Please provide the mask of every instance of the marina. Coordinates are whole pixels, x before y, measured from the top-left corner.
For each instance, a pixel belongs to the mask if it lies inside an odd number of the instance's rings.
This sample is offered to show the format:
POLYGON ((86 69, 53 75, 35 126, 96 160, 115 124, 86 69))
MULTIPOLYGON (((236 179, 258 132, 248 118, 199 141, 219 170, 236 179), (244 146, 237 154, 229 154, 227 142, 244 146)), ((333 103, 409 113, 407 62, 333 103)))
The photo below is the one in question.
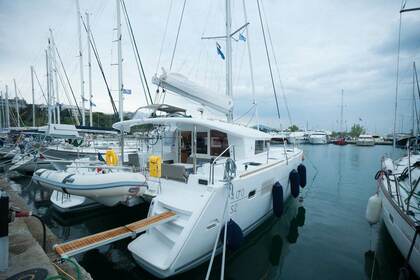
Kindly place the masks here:
MULTIPOLYGON (((305 162, 308 167, 308 184, 301 194, 301 200, 289 199, 283 218, 271 218, 247 238, 240 249, 228 256, 226 267, 227 276, 234 278, 258 279, 263 276, 269 279, 308 279, 314 274, 318 277, 352 279, 369 279, 373 269, 373 279, 396 279, 404 258, 398 250, 382 221, 371 228, 365 219, 366 202, 376 188, 374 176, 380 165, 380 161, 374 159, 393 150, 388 146, 377 146, 371 149, 349 145, 343 147, 331 145, 303 146, 306 158, 305 162), (330 172, 334 166, 338 168, 336 172, 330 172), (372 252, 376 252, 375 260, 372 252), (327 247, 328 253, 323 253, 327 247), (255 263, 256 258, 261 261, 255 263)), ((62 216, 51 208, 49 202, 36 201, 42 189, 35 185, 28 186, 30 177, 17 177, 11 184, 35 211, 43 216, 48 227, 63 241, 72 240, 110 229, 139 220, 147 215, 147 207, 140 205, 133 208, 119 206, 115 209, 101 208, 94 213, 86 213, 73 217, 62 216)), ((151 275, 138 267, 126 248, 131 239, 127 239, 89 251, 77 256, 77 260, 90 274, 94 279, 101 279, 111 275, 125 279, 150 279, 151 275)), ((191 271, 176 277, 179 279, 203 279, 208 265, 202 265, 191 271)), ((215 270, 220 270, 220 258, 216 258, 215 270)), ((218 279, 216 271, 214 278, 218 279)))
POLYGON ((0 55, 7 66, 0 68, 0 279, 88 280, 97 279, 384 279, 420 280, 420 87, 416 65, 420 2, 403 0, 401 5, 366 3, 360 0, 345 5, 329 0, 324 9, 315 1, 295 2, 228 0, 189 2, 182 0, 135 1, 129 0, 75 0, 64 2, 42 0, 26 2, 0 2, 0 16, 8 25, 0 28, 4 35, 0 55), (25 26, 21 18, 32 20, 33 26, 25 26))

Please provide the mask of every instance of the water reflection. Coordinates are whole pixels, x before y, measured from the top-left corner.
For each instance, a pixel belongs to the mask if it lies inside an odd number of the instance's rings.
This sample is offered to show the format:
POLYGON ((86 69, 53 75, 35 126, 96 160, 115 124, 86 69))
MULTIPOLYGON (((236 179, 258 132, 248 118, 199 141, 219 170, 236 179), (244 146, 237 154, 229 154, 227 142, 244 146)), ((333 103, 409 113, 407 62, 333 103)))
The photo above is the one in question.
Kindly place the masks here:
MULTIPOLYGON (((403 267, 404 263, 404 258, 395 244, 386 228, 386 227, 382 220, 378 227, 378 232, 373 234, 376 241, 375 251, 368 250, 365 254, 365 272, 366 276, 370 279, 386 279, 384 280, 398 279, 398 272, 399 268, 403 267)), ((416 279, 414 272, 411 272, 411 279, 415 280, 416 279)))
POLYGON ((299 228, 304 226, 306 211, 302 204, 297 200, 290 198, 286 205, 286 210, 281 218, 272 217, 248 237, 245 244, 236 252, 230 255, 228 259, 226 273, 230 279, 277 279, 280 277, 284 263, 286 257, 292 249, 292 245, 298 241, 299 233, 299 228))

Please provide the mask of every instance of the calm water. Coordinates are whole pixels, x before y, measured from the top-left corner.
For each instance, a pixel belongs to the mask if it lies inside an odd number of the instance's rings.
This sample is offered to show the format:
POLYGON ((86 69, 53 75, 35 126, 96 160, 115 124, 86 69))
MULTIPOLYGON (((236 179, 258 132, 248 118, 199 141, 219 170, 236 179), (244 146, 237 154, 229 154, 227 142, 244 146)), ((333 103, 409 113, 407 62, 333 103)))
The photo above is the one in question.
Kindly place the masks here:
MULTIPOLYGON (((281 219, 271 218, 249 236, 241 249, 228 255, 226 270, 227 279, 372 279, 397 279, 398 271, 404 261, 382 223, 371 228, 364 218, 367 199, 376 191, 373 176, 380 167, 380 157, 393 149, 388 146, 369 147, 321 145, 319 146, 303 146, 305 153, 305 162, 308 172, 308 186, 302 191, 301 200, 288 200, 286 213, 281 219), (376 250, 376 255, 369 250, 376 250)), ((41 190, 35 186, 28 186, 30 177, 13 178, 14 187, 21 190, 22 194, 34 209, 43 216, 51 229, 63 240, 72 239, 128 223, 144 217, 147 213, 147 205, 132 208, 120 207, 109 209, 101 209, 85 215, 61 216, 48 207, 48 202, 38 202, 43 199, 41 190)), ((94 279, 150 279, 154 278, 136 265, 126 249, 129 239, 85 253, 78 257, 79 261, 92 275, 94 279)), ((204 279, 208 263, 180 276, 175 279, 204 279)), ((219 279, 220 271, 220 256, 214 263, 213 279, 219 279)))

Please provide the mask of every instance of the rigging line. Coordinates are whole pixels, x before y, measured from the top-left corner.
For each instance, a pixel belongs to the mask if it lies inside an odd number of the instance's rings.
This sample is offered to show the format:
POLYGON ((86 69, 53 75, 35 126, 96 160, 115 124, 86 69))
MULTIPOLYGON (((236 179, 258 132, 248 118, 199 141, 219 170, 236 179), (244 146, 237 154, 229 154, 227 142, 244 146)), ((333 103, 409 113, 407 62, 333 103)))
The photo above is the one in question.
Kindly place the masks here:
POLYGON ((172 68, 174 58, 177 46, 179 36, 184 14, 186 4, 186 0, 184 0, 184 1, 181 14, 180 20, 178 26, 176 38, 174 48, 172 54, 170 65, 170 66, 169 70, 173 69, 172 68))
POLYGON ((68 76, 59 52, 58 48, 56 44, 54 44, 55 49, 61 65, 61 69, 62 68, 66 78, 66 80, 68 84, 69 88, 71 92, 75 103, 80 117, 82 116, 82 114, 77 102, 76 99, 74 92, 72 87, 68 76))
MULTIPOLYGON (((106 79, 103 69, 102 65, 96 46, 95 40, 92 32, 90 32, 90 38, 89 43, 91 44, 95 57, 96 60, 102 76, 107 89, 108 94, 111 102, 112 108, 114 112, 114 117, 118 118, 119 115, 114 101, 111 93, 110 88, 106 79)), ((81 19, 84 27, 86 31, 88 30, 83 18, 82 16, 81 19)))
POLYGON ((268 50, 267 45, 264 27, 262 18, 261 11, 260 7, 259 0, 256 0, 257 2, 258 9, 260 22, 263 35, 265 48, 266 52, 267 60, 268 62, 272 85, 275 99, 277 112, 278 117, 280 120, 280 113, 279 108, 277 95, 275 86, 273 76, 272 70, 271 63, 268 50))
POLYGON ((271 34, 267 18, 267 15, 265 11, 264 4, 265 3, 261 2, 261 6, 262 8, 263 14, 266 20, 266 25, 268 36, 269 41, 271 48, 275 64, 281 91, 282 91, 283 101, 284 101, 288 116, 290 124, 291 126, 292 124, 292 120, 290 112, 286 95, 281 77, 276 55, 275 53, 275 49, 273 45, 271 34))
POLYGON ((170 0, 170 3, 166 20, 165 28, 164 31, 159 53, 158 60, 156 67, 155 74, 157 74, 159 66, 160 66, 161 57, 163 50, 164 45, 166 38, 168 26, 169 21, 172 8, 173 0, 170 0))
POLYGON ((255 109, 249 120, 246 125, 248 127, 251 123, 256 115, 256 111, 257 113, 256 108, 257 107, 256 104, 254 105, 255 109))
MULTIPOLYGON (((420 100, 420 88, 418 78, 416 66, 415 61, 413 64, 414 68, 414 72, 416 80, 417 90, 419 97, 420 100)), ((414 96, 414 101, 416 114, 417 122, 417 133, 419 133, 419 121, 420 121, 419 119, 417 107, 416 104, 417 106, 416 101, 414 96)))
POLYGON ((238 121, 239 120, 245 116, 250 112, 253 110, 256 105, 254 103, 246 112, 234 120, 234 122, 238 121))
MULTIPOLYGON (((69 105, 73 105, 71 103, 71 99, 69 94, 68 91, 67 87, 65 87, 65 83, 63 79, 62 75, 60 71, 57 71, 58 76, 60 81, 60 83, 63 89, 69 105)), ((75 121, 77 125, 80 125, 79 121, 76 114, 75 114, 74 110, 70 109, 71 114, 75 121)), ((60 110, 61 112, 61 109, 60 110)))
POLYGON ((46 103, 48 103, 47 100, 46 95, 45 97, 45 93, 42 87, 38 77, 34 68, 34 73, 37 80, 38 85, 41 91, 46 103))
MULTIPOLYGON (((141 84, 147 105, 149 105, 149 102, 146 90, 141 72, 138 58, 136 55, 136 51, 135 46, 133 40, 132 34, 130 32, 130 37, 129 35, 131 45, 133 50, 136 64, 141 84)), ((124 18, 129 29, 129 22, 127 21, 128 15, 127 15, 123 5, 124 18)), ((122 3, 124 2, 122 1, 121 1, 122 3)))
MULTIPOLYGON (((399 76, 399 71, 400 55, 401 35, 401 29, 402 13, 400 13, 399 16, 399 21, 398 42, 397 56, 396 75, 396 84, 395 93, 394 114, 393 135, 393 151, 395 154, 396 142, 396 129, 398 101, 398 96, 399 76)), ((403 0, 401 5, 401 9, 405 5, 404 0, 403 0)))
MULTIPOLYGON (((138 61, 139 64, 141 69, 141 73, 143 76, 144 81, 146 89, 147 89, 147 93, 150 99, 150 103, 153 104, 153 100, 151 95, 147 81, 147 80, 144 69, 143 64, 140 57, 138 48, 137 44, 132 27, 131 22, 126 8, 125 1, 123 0, 119 0, 121 1, 128 25, 129 29, 132 39, 132 43, 134 43, 135 51, 138 61)), ((146 90, 145 92, 146 102, 148 103, 147 101, 146 90)), ((143 80, 142 82, 143 87, 144 89, 143 80)))

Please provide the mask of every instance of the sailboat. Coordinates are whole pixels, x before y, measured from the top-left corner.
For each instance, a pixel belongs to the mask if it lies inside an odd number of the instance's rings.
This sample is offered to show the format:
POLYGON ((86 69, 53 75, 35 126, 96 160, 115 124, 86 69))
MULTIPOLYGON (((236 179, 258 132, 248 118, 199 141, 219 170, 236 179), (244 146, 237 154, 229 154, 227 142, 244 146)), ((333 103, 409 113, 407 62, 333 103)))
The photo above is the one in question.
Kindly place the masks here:
POLYGON ((407 155, 395 161, 389 158, 384 158, 381 163, 382 167, 376 176, 378 183, 378 194, 371 198, 369 202, 379 199, 378 210, 382 212, 382 218, 391 236, 401 253, 406 259, 406 264, 409 264, 416 274, 420 277, 420 242, 416 241, 420 232, 420 197, 419 193, 420 171, 420 155, 412 152, 408 149, 407 155))
MULTIPOLYGON (((409 265, 417 276, 420 277, 420 244, 419 240, 420 230, 420 162, 419 147, 416 140, 413 144, 408 141, 406 143, 406 155, 394 160, 388 156, 384 156, 381 161, 381 169, 376 173, 375 178, 377 182, 377 192, 369 199, 366 212, 366 217, 369 223, 373 224, 378 222, 381 216, 388 231, 399 250, 405 259, 404 265, 400 270, 399 279, 411 279, 409 265)), ((394 141, 394 152, 396 147, 397 137, 396 133, 398 89, 399 79, 398 80, 399 68, 399 51, 398 53, 396 90, 395 94, 394 129, 393 135, 394 141)), ((400 23, 399 30, 401 33, 401 16, 406 12, 419 11, 420 8, 416 8, 406 9, 404 1, 400 11, 400 23)), ((415 73, 413 73, 413 102, 417 102, 414 93, 414 79, 415 73)), ((400 51, 400 39, 397 46, 400 51)), ((417 118, 417 132, 418 130, 419 122, 417 118)), ((415 71, 415 63, 413 67, 415 71)))
POLYGON ((148 214, 149 217, 168 211, 176 212, 175 219, 152 227, 129 244, 128 248, 139 265, 157 277, 166 278, 190 269, 214 257, 216 253, 224 252, 224 243, 220 241, 220 234, 224 231, 229 249, 236 247, 242 238, 256 228, 272 215, 282 216, 284 202, 291 196, 296 198, 299 194, 300 188, 306 186, 306 170, 303 164, 303 151, 297 148, 275 147, 270 146, 271 135, 245 126, 233 123, 232 80, 231 23, 230 0, 226 0, 226 73, 227 79, 226 94, 224 98, 177 73, 165 72, 153 79, 154 83, 166 90, 176 93, 190 100, 201 104, 227 116, 227 121, 214 120, 205 118, 174 116, 170 114, 146 118, 138 117, 116 123, 113 127, 125 132, 136 131, 140 128, 148 128, 151 133, 157 130, 164 132, 161 137, 166 137, 174 141, 170 154, 154 155, 149 161, 149 168, 144 171, 148 187, 160 190, 152 200, 148 214))

